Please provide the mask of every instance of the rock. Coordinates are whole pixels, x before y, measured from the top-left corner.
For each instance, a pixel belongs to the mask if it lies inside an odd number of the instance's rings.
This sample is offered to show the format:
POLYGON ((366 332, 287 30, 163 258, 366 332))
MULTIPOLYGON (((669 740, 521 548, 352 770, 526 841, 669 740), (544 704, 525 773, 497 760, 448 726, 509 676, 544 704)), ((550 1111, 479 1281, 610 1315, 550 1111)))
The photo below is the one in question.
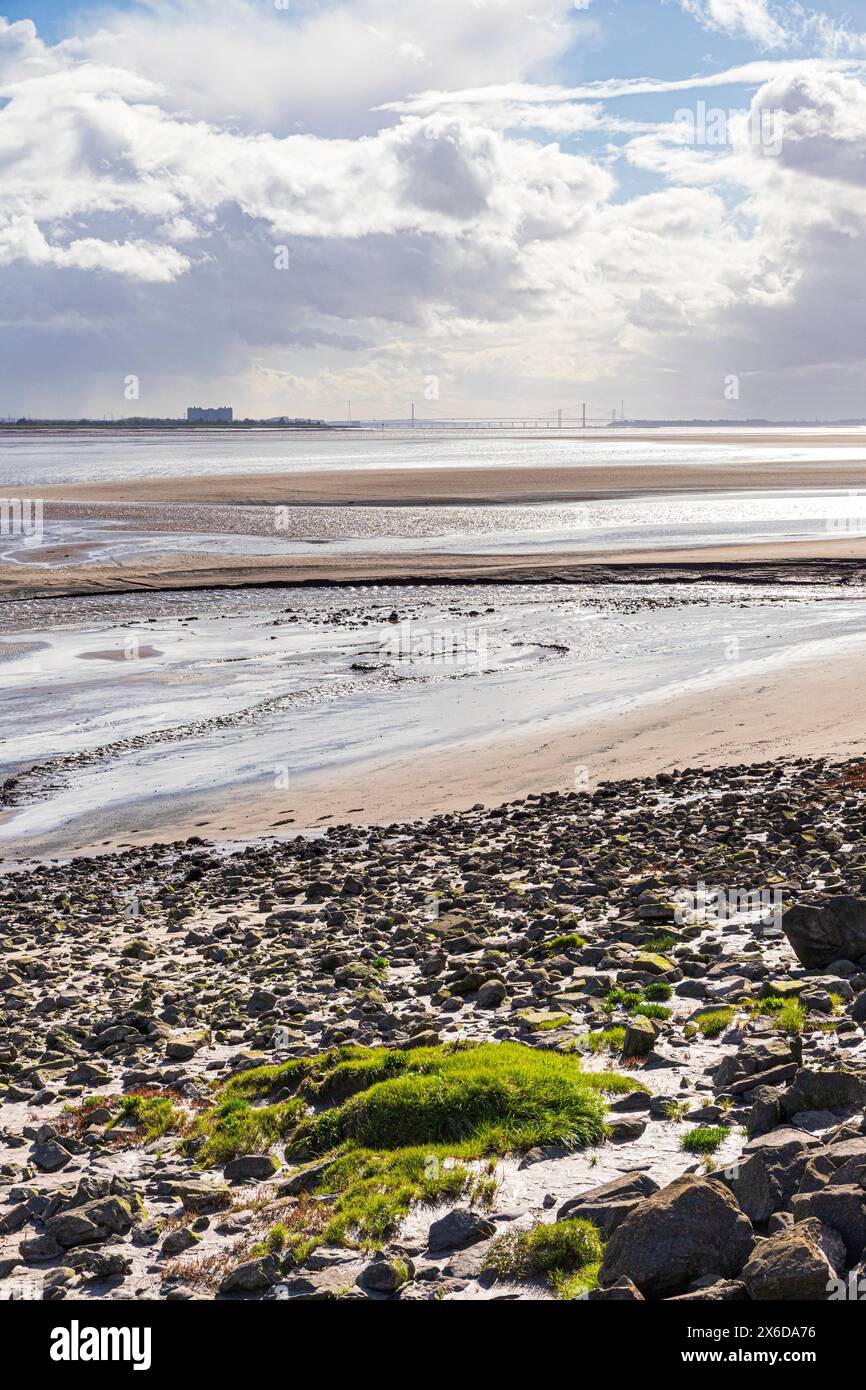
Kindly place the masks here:
POLYGON ((228 1187, 210 1185, 205 1183, 191 1182, 180 1185, 181 1190, 177 1193, 185 1210, 198 1214, 223 1210, 231 1206, 233 1199, 231 1191, 228 1187))
POLYGON ((821 969, 842 958, 856 962, 866 954, 866 900, 852 896, 830 895, 819 904, 807 903, 794 905, 783 914, 781 925, 800 963, 808 969, 821 969))
POLYGON ((227 1181, 233 1182, 260 1181, 270 1179, 280 1169, 280 1162, 276 1157, 270 1154, 262 1155, 244 1155, 229 1161, 223 1169, 223 1174, 227 1181))
POLYGON ((46 1224, 46 1232, 62 1247, 67 1249, 107 1239, 107 1234, 95 1223, 79 1212, 72 1211, 62 1213, 51 1218, 46 1224))
POLYGON ((335 1295, 334 1290, 328 1286, 303 1276, 298 1275, 278 1283, 272 1291, 272 1296, 279 1301, 321 1301, 333 1299, 335 1295))
POLYGON ((45 1234, 21 1241, 19 1251, 20 1259, 28 1264, 56 1259, 63 1254, 63 1248, 56 1239, 49 1235, 45 1234))
POLYGON ((279 1184, 277 1192, 280 1197, 291 1196, 298 1196, 303 1192, 312 1192, 317 1190, 320 1186, 328 1169, 332 1164, 333 1160, 327 1159, 306 1167, 300 1170, 279 1184))
POLYGON ((742 1277, 751 1298, 758 1301, 779 1300, 825 1300, 836 1274, 821 1246, 821 1223, 812 1217, 757 1243, 742 1272, 742 1277))
POLYGON ((476 1000, 478 1005, 484 1008, 495 1008, 505 1001, 508 995, 507 987, 504 981, 497 979, 489 980, 477 990, 476 1000))
POLYGON ((379 1257, 366 1266, 356 1277, 356 1284, 365 1290, 386 1294, 396 1292, 414 1277, 414 1265, 411 1260, 394 1257, 379 1257))
POLYGON ((278 1275, 277 1263, 272 1255, 263 1257, 242 1263, 231 1270, 225 1275, 220 1285, 220 1293, 253 1292, 270 1287, 277 1283, 278 1275))
POLYGON ((165 1239, 160 1249, 160 1254, 165 1257, 172 1257, 177 1256, 200 1243, 201 1237, 197 1236, 188 1227, 181 1227, 170 1233, 165 1239))
POLYGON ((748 1295, 746 1287, 742 1280, 717 1280, 712 1276, 708 1276, 703 1280, 696 1281, 696 1285, 687 1292, 666 1301, 717 1301, 721 1302, 744 1301, 748 1299, 748 1295))
POLYGON ((655 1044, 657 1031, 652 1021, 638 1016, 629 1019, 625 1028, 625 1038, 622 1052, 625 1057, 644 1056, 651 1052, 655 1044))
POLYGON ((743 1089, 751 1089, 761 1085, 769 1085, 771 1074, 775 1082, 779 1068, 790 1068, 788 1075, 794 1075, 800 1060, 800 1054, 786 1038, 770 1037, 751 1042, 733 1055, 726 1056, 713 1071, 712 1078, 715 1087, 733 1090, 738 1082, 744 1082, 743 1089))
POLYGON ((610 1112, 606 1118, 607 1135, 610 1143, 630 1143, 640 1138, 647 1128, 647 1122, 645 1118, 628 1115, 620 1115, 610 1112))
POLYGON ((796 1224, 813 1217, 836 1230, 844 1241, 852 1263, 859 1259, 866 1248, 866 1192, 860 1187, 841 1185, 828 1185, 820 1190, 806 1194, 796 1194, 790 1202, 796 1224))
POLYGON ((440 1251, 462 1249, 486 1239, 495 1234, 496 1226, 482 1214, 467 1208, 455 1208, 431 1224, 427 1236, 427 1248, 431 1253, 440 1251))
POLYGON ((866 1103, 866 1082, 852 1072, 808 1070, 804 1068, 799 1071, 793 1083, 780 1095, 781 1114, 788 1119, 799 1112, 809 1110, 842 1110, 850 1108, 862 1109, 866 1103))
POLYGON ((765 1223, 774 1212, 786 1207, 798 1189, 809 1160, 812 1136, 787 1128, 778 1129, 746 1146, 738 1163, 734 1165, 731 1176, 726 1179, 741 1208, 754 1223, 765 1223))
POLYGON ((16 1233, 31 1221, 31 1210, 26 1204, 21 1203, 0 1216, 0 1235, 16 1233))
POLYGON ((586 1296, 586 1301, 644 1301, 643 1296, 629 1278, 623 1278, 607 1288, 597 1288, 589 1292, 586 1296))
POLYGON ((41 1171, 51 1173, 61 1170, 68 1165, 72 1158, 70 1152, 55 1139, 50 1139, 45 1142, 36 1145, 32 1151, 32 1159, 36 1167, 41 1171))
POLYGON ((650 1111, 651 1107, 652 1096, 644 1090, 635 1090, 609 1102, 609 1111, 613 1114, 650 1111))
POLYGON ((659 1186, 648 1174, 634 1170, 564 1202, 557 1211, 556 1221, 577 1218, 588 1220, 598 1228, 606 1240, 621 1223, 644 1199, 659 1191, 659 1186))
POLYGON ((182 1061, 189 1060, 208 1042, 208 1032, 205 1028, 198 1031, 172 1037, 166 1044, 166 1055, 169 1059, 182 1061))
POLYGON ((673 963, 661 954, 649 952, 639 952, 634 961, 634 969, 643 972, 661 976, 674 974, 677 968, 673 963))
POLYGON ((730 1192, 721 1184, 688 1174, 642 1201, 616 1228, 608 1242, 599 1276, 600 1285, 607 1286, 626 1276, 632 1280, 645 1297, 664 1298, 686 1291, 693 1280, 707 1273, 726 1278, 738 1275, 754 1244, 751 1225, 730 1192))
POLYGON ((99 1251, 87 1248, 75 1251, 68 1259, 75 1272, 83 1274, 86 1278, 103 1279, 125 1277, 132 1272, 132 1259, 123 1250, 99 1251))
POLYGON ((750 1137, 758 1137, 767 1134, 775 1128, 779 1122, 781 1114, 780 1105, 780 1093, 776 1088, 760 1084, 751 1094, 751 1109, 745 1120, 745 1128, 750 1137))
POLYGON ((117 1196, 110 1196, 87 1202, 74 1209, 61 1212, 48 1218, 45 1222, 46 1233, 52 1236, 64 1249, 106 1240, 112 1235, 126 1235, 131 1229, 135 1219, 129 1202, 117 1196))

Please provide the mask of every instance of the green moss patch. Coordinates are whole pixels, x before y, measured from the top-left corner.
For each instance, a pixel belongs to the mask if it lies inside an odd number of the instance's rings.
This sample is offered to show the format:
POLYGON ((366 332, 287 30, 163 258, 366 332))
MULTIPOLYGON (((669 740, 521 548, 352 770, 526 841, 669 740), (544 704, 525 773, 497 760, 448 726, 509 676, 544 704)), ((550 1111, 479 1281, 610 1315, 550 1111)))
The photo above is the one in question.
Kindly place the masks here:
POLYGON ((502 1043, 450 1051, 443 1047, 421 1048, 406 1054, 401 1074, 376 1083, 339 1106, 314 1117, 299 1127, 293 1143, 315 1155, 324 1154, 346 1141, 363 1148, 390 1149, 426 1144, 454 1143, 456 1156, 473 1158, 551 1144, 577 1148, 600 1142, 604 1135, 604 1103, 575 1058, 531 1049, 518 1044, 502 1043))
POLYGON ((586 939, 575 933, 570 933, 557 936, 545 943, 545 950, 550 954, 555 954, 561 951, 572 949, 578 949, 582 947, 586 944, 586 939))
POLYGON ((317 1192, 331 1196, 326 1226, 292 1235, 288 1250, 299 1263, 318 1242, 375 1246, 391 1234, 414 1203, 432 1206, 464 1196, 483 1202, 493 1194, 496 1157, 542 1145, 581 1148, 601 1142, 605 1135, 606 1095, 634 1089, 633 1079, 608 1072, 583 1073, 580 1058, 510 1042, 394 1050, 345 1047, 279 1066, 259 1068, 232 1078, 219 1092, 219 1105, 198 1120, 189 1140, 204 1139, 195 1152, 200 1163, 220 1163, 237 1153, 262 1151, 275 1134, 290 1127, 285 1158, 301 1164, 310 1159, 325 1160, 310 1184, 317 1192))

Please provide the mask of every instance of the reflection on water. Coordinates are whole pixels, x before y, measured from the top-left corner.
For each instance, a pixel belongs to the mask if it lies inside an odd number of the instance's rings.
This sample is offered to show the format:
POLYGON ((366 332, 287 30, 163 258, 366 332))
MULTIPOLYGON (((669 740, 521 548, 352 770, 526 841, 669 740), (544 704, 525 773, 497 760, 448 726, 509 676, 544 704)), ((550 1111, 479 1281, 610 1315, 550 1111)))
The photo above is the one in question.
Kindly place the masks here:
POLYGON ((375 507, 202 506, 197 504, 143 505, 48 504, 41 545, 34 545, 31 537, 6 537, 0 547, 0 558, 36 567, 96 563, 128 563, 162 554, 182 552, 231 556, 372 552, 508 554, 619 551, 814 539, 866 535, 866 494, 825 490, 687 494, 562 504, 375 507))
POLYGON ((217 432, 116 434, 97 433, 0 435, 0 488, 115 479, 159 478, 208 474, 253 474, 332 469, 417 468, 597 466, 601 473, 610 463, 638 466, 651 463, 713 466, 784 463, 805 460, 832 462, 864 458, 866 431, 846 430, 846 437, 863 436, 863 446, 828 445, 819 430, 773 430, 773 444, 757 443, 730 430, 727 442, 719 443, 719 431, 708 432, 707 442, 681 441, 673 430, 651 440, 594 430, 588 437, 550 437, 528 431, 520 437, 438 434, 430 431, 338 432, 323 434, 261 430, 232 435, 217 432))

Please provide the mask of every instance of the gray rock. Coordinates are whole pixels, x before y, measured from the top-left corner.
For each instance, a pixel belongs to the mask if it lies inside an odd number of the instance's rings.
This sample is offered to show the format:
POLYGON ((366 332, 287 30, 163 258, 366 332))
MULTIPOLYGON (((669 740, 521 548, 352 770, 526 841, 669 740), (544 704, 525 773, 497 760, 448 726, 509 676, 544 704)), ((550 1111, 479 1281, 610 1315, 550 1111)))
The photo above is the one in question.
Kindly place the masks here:
POLYGON ((70 1152, 61 1144, 57 1140, 52 1138, 43 1143, 37 1144, 32 1151, 32 1161, 40 1171, 51 1173, 61 1170, 68 1165, 72 1158, 70 1152))
POLYGON ((788 1206, 790 1200, 798 1190, 810 1157, 810 1136, 788 1128, 776 1130, 747 1146, 727 1181, 742 1209, 753 1222, 765 1223, 773 1213, 788 1206))
POLYGON ((396 1292, 414 1277, 414 1264, 409 1258, 402 1259, 394 1257, 382 1257, 374 1260, 357 1275, 355 1282, 359 1287, 369 1291, 386 1294, 396 1292))
POLYGON ((805 1110, 842 1110, 850 1108, 862 1109, 866 1103, 866 1082, 852 1072, 811 1070, 803 1068, 798 1073, 793 1083, 780 1096, 781 1113, 786 1119, 805 1110))
POLYGON ((607 1288, 597 1288, 589 1292, 586 1296, 586 1301, 605 1301, 609 1302, 616 1301, 644 1301, 643 1296, 629 1278, 623 1278, 607 1288))
POLYGON ((506 1000, 508 993, 505 983, 500 978, 488 981, 481 986, 477 992, 476 999, 478 1006, 485 1008, 493 1008, 497 1007, 506 1000))
POLYGON ((160 1254, 165 1257, 175 1257, 201 1243, 201 1237, 197 1236, 188 1227, 181 1227, 166 1236, 160 1249, 160 1254))
POLYGON ((657 1035, 657 1031, 651 1020, 638 1017, 633 1017, 626 1023, 623 1053, 626 1057, 647 1055, 654 1047, 657 1035))
POLYGON ((751 1251, 753 1239, 751 1224, 725 1186, 688 1174, 644 1200, 619 1224, 608 1242, 599 1277, 601 1286, 608 1286, 623 1277, 629 1277, 646 1297, 665 1298, 687 1290, 692 1281, 707 1273, 725 1279, 737 1276, 751 1251))
POLYGON ((429 1226, 427 1239, 427 1248, 431 1252, 462 1249, 486 1239, 495 1234, 496 1227, 489 1219, 480 1213, 466 1208, 455 1208, 429 1226))
POLYGON ((277 1264, 272 1254, 243 1263, 230 1270, 225 1276, 220 1285, 220 1293, 252 1292, 268 1288, 276 1284, 278 1276, 277 1264))
POLYGON ((858 1260, 866 1248, 866 1193, 860 1186, 829 1185, 817 1191, 794 1196, 790 1205, 797 1224, 813 1216, 837 1231, 845 1243, 851 1263, 858 1260))
POLYGON ((762 1136, 773 1130, 780 1121, 780 1092, 772 1086, 760 1085, 751 1094, 751 1109, 745 1121, 745 1127, 750 1137, 762 1136))
POLYGON ((659 1184, 644 1172, 632 1171, 564 1202, 557 1211, 556 1220, 580 1218, 592 1222, 607 1239, 622 1222, 644 1199, 659 1191, 659 1184))
POLYGON ((826 1300, 835 1272, 821 1245, 821 1222, 809 1218, 757 1244, 743 1270, 742 1276, 751 1298, 758 1301, 777 1300, 826 1300))
POLYGON ((866 954, 866 900, 852 896, 830 895, 819 904, 798 904, 788 909, 783 915, 781 925, 800 963, 808 969, 821 969, 841 959, 856 961, 866 954))
POLYGON ((606 1123, 609 1142, 614 1143, 630 1143, 640 1138, 647 1128, 647 1119, 640 1117, 610 1113, 606 1118, 606 1123))
POLYGON ((244 1155, 229 1161, 225 1166, 223 1172, 227 1181, 237 1182, 266 1180, 273 1177, 274 1173, 278 1171, 280 1166, 279 1160, 271 1154, 262 1155, 244 1155))

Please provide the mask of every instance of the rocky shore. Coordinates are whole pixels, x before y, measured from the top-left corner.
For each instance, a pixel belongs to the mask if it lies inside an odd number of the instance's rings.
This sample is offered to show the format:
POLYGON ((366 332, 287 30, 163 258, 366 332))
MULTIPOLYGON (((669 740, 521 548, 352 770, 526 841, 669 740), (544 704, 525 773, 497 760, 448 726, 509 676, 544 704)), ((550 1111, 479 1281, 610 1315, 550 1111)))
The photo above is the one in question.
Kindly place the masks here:
POLYGON ((5 1297, 56 1299, 362 1299, 813 1300, 850 1297, 866 1268, 866 764, 800 760, 672 773, 369 830, 352 825, 230 853, 198 839, 10 872, 0 882, 0 1289, 5 1297))

